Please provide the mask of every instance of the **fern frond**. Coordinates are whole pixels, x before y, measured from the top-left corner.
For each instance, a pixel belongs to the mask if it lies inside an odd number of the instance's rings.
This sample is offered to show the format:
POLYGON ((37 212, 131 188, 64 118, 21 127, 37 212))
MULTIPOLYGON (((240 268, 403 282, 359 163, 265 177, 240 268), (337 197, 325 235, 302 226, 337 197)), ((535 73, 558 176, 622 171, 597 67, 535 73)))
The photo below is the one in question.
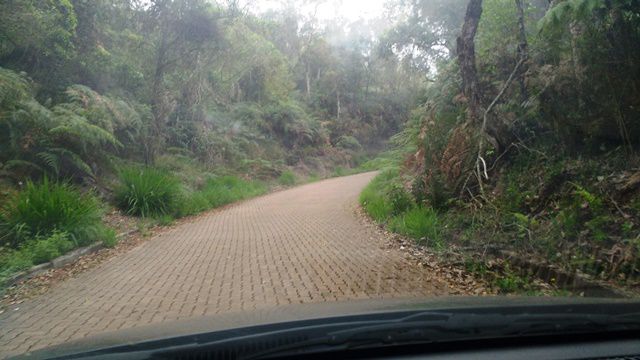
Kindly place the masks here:
POLYGON ((9 170, 17 168, 30 168, 34 170, 39 172, 43 172, 43 168, 38 165, 32 162, 24 160, 14 159, 15 160, 10 160, 5 163, 3 167, 4 170, 9 170))
POLYGON ((60 173, 60 157, 54 153, 48 152, 44 151, 46 152, 41 152, 36 154, 37 157, 44 161, 45 164, 54 171, 54 172, 57 177, 60 173))
POLYGON ((561 26, 573 20, 580 21, 585 21, 593 14, 595 10, 607 7, 606 6, 606 0, 565 0, 548 10, 544 17, 539 21, 538 26, 540 31, 552 31, 556 30, 561 26))
POLYGON ((91 177, 96 177, 91 167, 83 160, 81 156, 67 149, 63 148, 51 148, 50 151, 56 152, 62 157, 71 163, 73 167, 75 167, 77 171, 91 177))
POLYGON ((13 71, 0 67, 0 109, 11 109, 17 106, 19 102, 27 98, 30 88, 28 81, 24 76, 13 71))
POLYGON ((63 106, 57 106, 53 108, 54 116, 58 121, 59 125, 49 130, 50 134, 65 137, 69 137, 79 142, 82 147, 86 149, 89 146, 97 146, 112 145, 115 147, 122 147, 122 144, 116 139, 112 133, 96 125, 92 124, 85 118, 76 114, 63 106))

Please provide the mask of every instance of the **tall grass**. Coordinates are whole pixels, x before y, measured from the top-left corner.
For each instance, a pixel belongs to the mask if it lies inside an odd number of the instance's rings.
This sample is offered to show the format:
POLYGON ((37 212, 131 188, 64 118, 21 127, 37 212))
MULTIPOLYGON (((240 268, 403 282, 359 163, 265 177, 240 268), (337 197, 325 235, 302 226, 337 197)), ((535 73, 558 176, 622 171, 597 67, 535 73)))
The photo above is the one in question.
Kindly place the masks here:
POLYGON ((172 215, 178 210, 181 191, 181 187, 179 181, 172 176, 153 168, 147 167, 128 167, 120 170, 120 183, 115 190, 115 198, 118 207, 131 215, 141 216, 146 217, 151 216, 172 215))
POLYGON ((169 222, 172 217, 182 217, 196 214, 203 211, 264 193, 267 187, 258 182, 244 180, 235 176, 209 177, 198 190, 191 190, 188 185, 184 185, 175 177, 169 173, 153 168, 144 168, 123 168, 120 173, 120 184, 115 191, 115 196, 118 207, 132 215, 161 219, 165 222, 169 222))
POLYGON ((207 181, 205 185, 200 191, 209 203, 210 207, 216 207, 262 194, 266 192, 266 187, 262 184, 258 182, 244 180, 234 176, 223 176, 225 177, 212 178, 207 181))
POLYGON ((392 185, 397 175, 397 171, 392 169, 387 169, 374 178, 365 188, 360 195, 359 201, 366 212, 376 221, 381 223, 386 222, 393 212, 393 208, 390 201, 385 196, 387 191, 392 185))
POLYGON ((83 194, 67 183, 52 182, 45 178, 41 183, 28 182, 21 191, 9 197, 0 210, 0 246, 0 265, 0 285, 8 276, 37 264, 49 261, 78 247, 101 241, 108 246, 113 246, 116 240, 115 232, 102 224, 101 219, 102 212, 98 199, 90 194, 83 194))
POLYGON ((437 213, 431 208, 417 207, 392 218, 389 223, 391 231, 393 231, 413 238, 419 242, 436 248, 441 248, 443 246, 439 220, 437 213))
POLYGON ((69 184, 53 182, 45 178, 40 184, 28 181, 23 190, 10 197, 0 210, 0 242, 11 247, 16 248, 31 239, 38 237, 48 237, 57 232, 65 232, 76 246, 83 246, 98 241, 102 241, 110 237, 107 230, 101 221, 102 212, 98 201, 93 195, 81 193, 69 184))
POLYGON ((210 177, 201 189, 197 191, 184 193, 177 216, 184 216, 191 215, 213 208, 221 206, 237 201, 260 195, 266 192, 267 188, 260 182, 244 180, 234 176, 210 177))
POLYGON ((365 211, 377 222, 388 224, 390 230, 410 237, 422 243, 438 249, 443 247, 441 226, 437 212, 430 208, 418 206, 400 184, 397 170, 393 168, 388 168, 375 177, 365 188, 360 195, 360 202, 365 211))

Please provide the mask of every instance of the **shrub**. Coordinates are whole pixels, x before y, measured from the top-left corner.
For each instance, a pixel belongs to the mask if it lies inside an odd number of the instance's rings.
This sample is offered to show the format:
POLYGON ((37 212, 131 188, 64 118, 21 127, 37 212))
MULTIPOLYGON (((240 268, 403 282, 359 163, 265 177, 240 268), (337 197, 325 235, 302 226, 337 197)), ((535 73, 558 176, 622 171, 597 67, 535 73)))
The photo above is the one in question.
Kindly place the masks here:
POLYGON ((433 208, 440 211, 445 211, 449 206, 449 202, 452 197, 446 186, 441 174, 435 173, 429 184, 429 190, 426 195, 426 199, 429 205, 433 208))
POLYGON ((362 147, 358 140, 354 137, 353 136, 343 135, 338 140, 336 144, 337 147, 345 149, 350 150, 356 151, 361 149, 362 147))
POLYGON ((15 249, 29 239, 37 237, 44 238, 52 236, 57 231, 66 233, 76 246, 88 245, 93 242, 103 240, 107 229, 101 224, 101 210, 97 199, 89 194, 82 194, 69 184, 52 182, 46 178, 40 183, 27 182, 23 190, 10 197, 0 211, 0 240, 15 249))
POLYGON ((279 184, 286 186, 290 186, 295 185, 297 181, 296 176, 292 171, 288 170, 286 171, 285 171, 279 176, 278 180, 279 184))
POLYGON ((411 237, 419 241, 427 244, 436 248, 440 248, 443 246, 441 233, 437 213, 431 208, 418 207, 412 209, 401 215, 393 218, 390 223, 391 230, 411 237))
POLYGON ((121 170, 120 175, 120 185, 116 187, 115 194, 117 206, 129 214, 145 217, 149 216, 168 215, 174 214, 178 209, 178 202, 181 190, 179 182, 173 177, 156 169, 147 167, 139 168, 130 167, 121 170))
POLYGON ((391 215, 396 216, 401 214, 411 209, 414 205, 413 201, 409 193, 405 190, 403 186, 399 184, 394 184, 388 191, 386 195, 391 207, 391 215))

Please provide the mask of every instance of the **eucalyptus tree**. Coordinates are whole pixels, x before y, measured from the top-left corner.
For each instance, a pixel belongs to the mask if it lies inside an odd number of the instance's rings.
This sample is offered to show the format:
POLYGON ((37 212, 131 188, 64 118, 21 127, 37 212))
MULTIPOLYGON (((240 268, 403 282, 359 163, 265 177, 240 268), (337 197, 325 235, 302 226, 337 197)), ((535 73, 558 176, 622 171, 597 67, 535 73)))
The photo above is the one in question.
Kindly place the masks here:
POLYGON ((152 72, 149 76, 150 83, 149 92, 149 99, 153 116, 153 124, 152 128, 153 142, 148 145, 147 161, 151 163, 159 151, 164 141, 167 122, 175 106, 175 94, 167 91, 167 75, 180 68, 182 78, 186 74, 192 73, 197 68, 199 59, 204 51, 216 46, 219 33, 217 22, 220 11, 205 0, 155 0, 150 2, 146 15, 147 25, 145 29, 150 36, 150 45, 153 56, 152 72))

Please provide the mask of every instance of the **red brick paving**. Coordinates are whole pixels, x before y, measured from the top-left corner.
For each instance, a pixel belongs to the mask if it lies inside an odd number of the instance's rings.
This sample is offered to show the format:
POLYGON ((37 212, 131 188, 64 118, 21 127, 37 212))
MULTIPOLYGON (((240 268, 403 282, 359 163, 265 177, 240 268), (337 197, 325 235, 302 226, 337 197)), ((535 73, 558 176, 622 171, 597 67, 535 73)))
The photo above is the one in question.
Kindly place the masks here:
POLYGON ((9 309, 0 316, 0 354, 8 356, 99 333, 154 323, 285 304, 369 298, 444 295, 449 293, 449 286, 426 270, 407 262, 399 251, 381 248, 385 240, 371 227, 364 226, 355 213, 358 194, 375 174, 369 173, 331 179, 256 198, 221 211, 214 211, 164 233, 134 249, 51 289, 44 295, 9 309))

